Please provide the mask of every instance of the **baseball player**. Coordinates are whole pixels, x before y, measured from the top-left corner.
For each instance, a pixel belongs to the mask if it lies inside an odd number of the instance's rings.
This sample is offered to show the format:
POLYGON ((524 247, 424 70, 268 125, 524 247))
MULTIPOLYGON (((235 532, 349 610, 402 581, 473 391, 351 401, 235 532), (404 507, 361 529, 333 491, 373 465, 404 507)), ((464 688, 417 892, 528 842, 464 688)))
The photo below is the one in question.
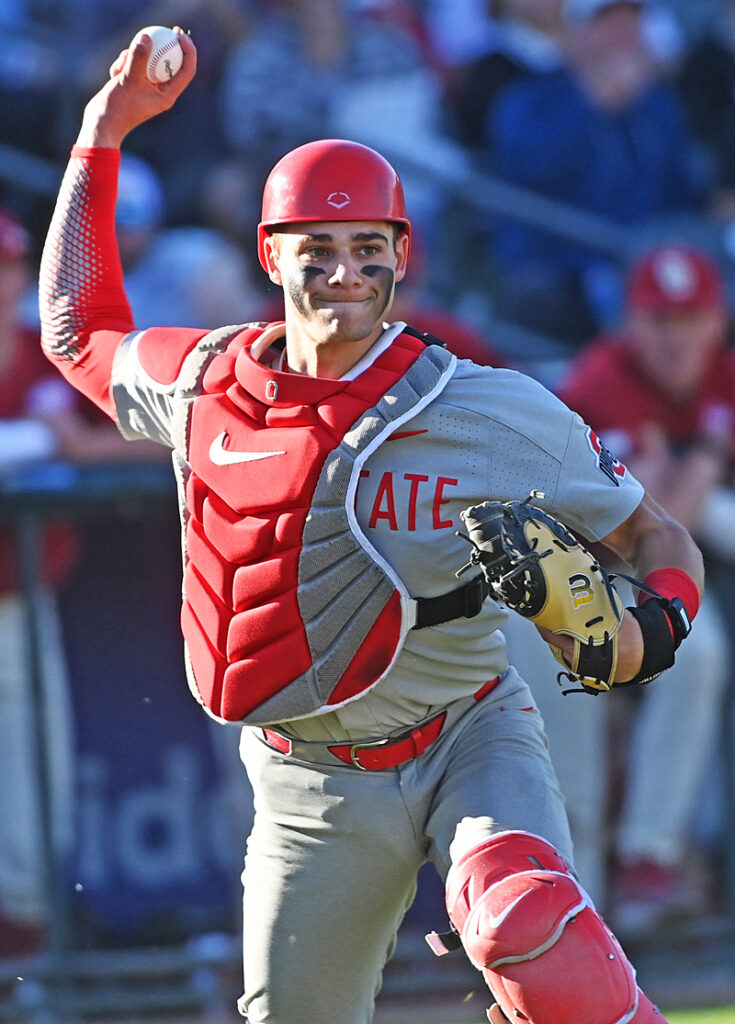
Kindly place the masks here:
MULTIPOLYGON (((41 294, 44 347, 64 375, 109 414, 128 438, 149 437, 171 448, 179 485, 184 543, 182 623, 191 690, 213 718, 242 727, 241 752, 254 790, 256 813, 244 870, 244 990, 239 1009, 251 1024, 366 1024, 421 864, 431 859, 446 882, 451 935, 431 938, 440 951, 461 942, 493 991, 490 1020, 639 1024, 664 1020, 635 983, 635 971, 575 878, 569 830, 538 713, 527 685, 507 662, 501 626, 508 613, 486 595, 482 574, 454 575, 468 559, 468 543, 457 534, 462 509, 487 498, 518 499, 542 490, 548 510, 588 538, 604 541, 663 596, 646 620, 626 609, 618 633, 616 681, 645 677, 664 654, 673 657, 673 601, 695 615, 704 582, 700 554, 686 531, 657 507, 575 414, 535 382, 516 372, 475 366, 385 317, 409 257, 411 229, 396 171, 375 151, 344 140, 317 140, 285 155, 266 181, 257 250, 264 270, 284 292, 285 322, 227 327, 212 332, 162 327, 136 331, 126 302, 113 228, 119 146, 129 130, 173 103, 195 74, 196 47, 183 35, 184 67, 167 85, 151 86, 144 77, 148 39, 119 55, 107 84, 89 101, 58 199, 43 256, 41 294)), ((569 638, 548 634, 569 658, 569 638)))

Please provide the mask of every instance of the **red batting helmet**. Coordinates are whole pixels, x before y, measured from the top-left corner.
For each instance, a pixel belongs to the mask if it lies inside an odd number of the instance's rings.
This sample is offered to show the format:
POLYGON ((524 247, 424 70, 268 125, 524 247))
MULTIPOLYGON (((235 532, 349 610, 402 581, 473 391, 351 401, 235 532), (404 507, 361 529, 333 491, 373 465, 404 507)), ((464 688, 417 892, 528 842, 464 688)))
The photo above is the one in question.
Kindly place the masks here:
POLYGON ((402 184, 395 170, 385 158, 369 147, 348 140, 328 139, 308 143, 289 152, 275 165, 266 182, 263 196, 261 221, 258 226, 258 253, 261 264, 267 270, 264 249, 264 237, 279 226, 294 223, 336 221, 385 221, 397 223, 410 237, 410 222, 407 217, 402 184))
POLYGON ((723 307, 726 301, 723 279, 717 264, 703 251, 691 245, 661 245, 650 251, 634 264, 629 275, 627 293, 627 304, 630 309, 648 312, 684 312, 713 307, 723 307))

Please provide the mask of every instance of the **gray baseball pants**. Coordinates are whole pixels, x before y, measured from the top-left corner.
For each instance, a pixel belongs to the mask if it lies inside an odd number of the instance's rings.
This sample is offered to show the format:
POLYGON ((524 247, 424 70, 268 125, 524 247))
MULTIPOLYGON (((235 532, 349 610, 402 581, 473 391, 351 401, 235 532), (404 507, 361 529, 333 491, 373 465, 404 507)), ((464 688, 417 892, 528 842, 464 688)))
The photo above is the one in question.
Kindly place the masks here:
MULTIPOLYGON (((267 745, 259 728, 244 728, 241 751, 254 792, 255 820, 247 846, 244 875, 244 992, 238 1007, 250 1024, 370 1024, 385 964, 393 952, 398 928, 415 895, 417 871, 429 859, 444 879, 450 865, 449 849, 458 823, 465 818, 477 819, 477 844, 494 831, 519 829, 537 833, 556 846, 572 867, 572 846, 563 800, 549 757, 542 721, 527 686, 512 668, 489 697, 472 705, 422 755, 395 768, 367 772, 355 767, 317 763, 277 752, 267 745)), ((447 921, 436 922, 441 931, 447 921)))

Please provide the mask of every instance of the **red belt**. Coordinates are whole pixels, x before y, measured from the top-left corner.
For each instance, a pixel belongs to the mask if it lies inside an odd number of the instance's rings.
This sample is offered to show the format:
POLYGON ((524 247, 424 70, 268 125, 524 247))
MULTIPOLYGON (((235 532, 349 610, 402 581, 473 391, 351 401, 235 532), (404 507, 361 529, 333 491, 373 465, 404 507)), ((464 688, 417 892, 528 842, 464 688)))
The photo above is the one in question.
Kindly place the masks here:
MULTIPOLYGON (((442 711, 422 725, 398 736, 355 744, 327 745, 326 749, 334 756, 344 763, 368 771, 374 771, 395 767, 420 755, 438 738, 446 721, 447 711, 442 711)), ((292 754, 292 740, 270 729, 263 729, 263 736, 268 745, 284 754, 292 754)), ((480 701, 492 691, 500 681, 499 677, 495 677, 483 685, 474 695, 476 701, 480 701)))

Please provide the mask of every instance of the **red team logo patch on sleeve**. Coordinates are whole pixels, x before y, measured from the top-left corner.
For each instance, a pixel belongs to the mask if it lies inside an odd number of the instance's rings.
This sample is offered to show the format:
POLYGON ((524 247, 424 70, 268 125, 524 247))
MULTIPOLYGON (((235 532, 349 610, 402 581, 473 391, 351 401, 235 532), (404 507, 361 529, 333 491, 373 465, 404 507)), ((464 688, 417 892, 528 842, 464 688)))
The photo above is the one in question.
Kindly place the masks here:
POLYGON ((603 473, 617 486, 625 476, 627 472, 625 465, 615 458, 592 429, 588 427, 587 436, 587 441, 596 457, 598 466, 603 473))

